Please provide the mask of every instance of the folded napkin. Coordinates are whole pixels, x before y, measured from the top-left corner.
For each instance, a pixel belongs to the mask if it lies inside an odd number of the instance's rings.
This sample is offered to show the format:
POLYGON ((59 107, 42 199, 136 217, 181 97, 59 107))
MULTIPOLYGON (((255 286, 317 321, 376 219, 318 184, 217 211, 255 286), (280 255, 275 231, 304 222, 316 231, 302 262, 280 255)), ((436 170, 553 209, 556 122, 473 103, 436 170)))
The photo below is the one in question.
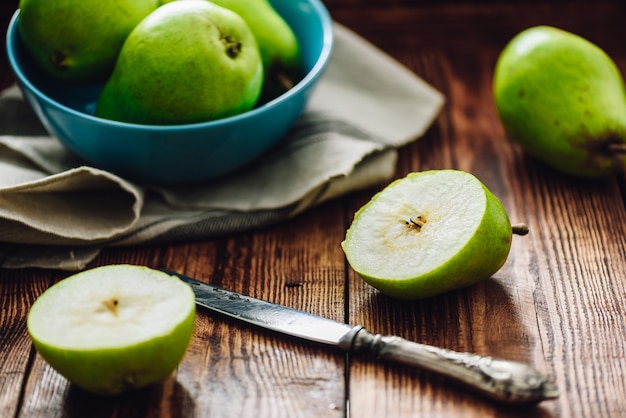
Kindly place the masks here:
POLYGON ((32 267, 79 270, 96 257, 103 247, 172 242, 205 238, 248 230, 290 218, 325 201, 353 191, 390 181, 394 174, 398 147, 418 138, 429 128, 444 102, 442 95, 418 77, 348 29, 335 23, 335 48, 330 62, 306 109, 293 128, 276 146, 248 167, 219 179, 187 186, 165 187, 136 183, 89 165, 68 151, 54 138, 48 135, 15 86, 4 91, 0 97, 0 268, 32 267))

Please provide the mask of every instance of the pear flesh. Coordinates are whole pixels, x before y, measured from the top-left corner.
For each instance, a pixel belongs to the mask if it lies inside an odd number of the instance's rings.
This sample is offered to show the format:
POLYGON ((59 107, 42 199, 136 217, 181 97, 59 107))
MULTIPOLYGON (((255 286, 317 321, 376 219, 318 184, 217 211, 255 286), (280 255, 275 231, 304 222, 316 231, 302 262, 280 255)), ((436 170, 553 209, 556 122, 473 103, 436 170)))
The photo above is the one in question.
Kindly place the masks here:
POLYGON ((78 83, 89 83, 102 82, 109 76, 124 40, 136 25, 159 6, 159 0, 20 0, 20 12, 17 25, 20 35, 27 49, 31 54, 40 68, 52 77, 69 82, 78 83))
POLYGON ((244 20, 234 12, 204 0, 187 0, 168 3, 161 6, 137 25, 125 41, 112 74, 101 94, 96 107, 95 116, 124 122, 144 124, 179 124, 209 121, 238 114, 248 110, 255 106, 259 98, 263 83, 262 61, 254 36, 244 20))
POLYGON ((512 229, 507 212, 493 193, 473 175, 459 170, 433 170, 408 174, 405 178, 394 181, 377 194, 357 212, 342 244, 347 259, 351 267, 368 283, 387 295, 401 299, 421 299, 469 286, 491 276, 503 266, 509 254, 512 238, 512 229))
POLYGON ((195 297, 191 287, 177 278, 160 271, 134 265, 110 265, 83 271, 62 280, 45 291, 33 304, 27 317, 27 328, 37 351, 52 367, 74 384, 89 392, 101 395, 113 395, 159 382, 168 377, 183 358, 193 334, 195 317, 195 297))
POLYGON ((496 64, 493 85, 496 108, 508 136, 520 144, 526 152, 560 171, 573 175, 592 178, 605 177, 623 169, 626 163, 626 92, 622 75, 611 58, 597 46, 577 35, 550 26, 538 26, 522 31, 505 46, 496 64))

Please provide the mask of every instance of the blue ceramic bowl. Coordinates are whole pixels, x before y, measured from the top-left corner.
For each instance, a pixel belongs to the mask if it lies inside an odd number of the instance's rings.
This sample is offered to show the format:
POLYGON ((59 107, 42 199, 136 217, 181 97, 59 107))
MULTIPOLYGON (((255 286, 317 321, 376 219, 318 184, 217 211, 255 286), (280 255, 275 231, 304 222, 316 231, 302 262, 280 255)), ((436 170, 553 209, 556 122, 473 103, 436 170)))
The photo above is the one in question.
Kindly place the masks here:
POLYGON ((299 83, 282 95, 247 112, 231 117, 209 122, 180 125, 144 125, 115 122, 93 116, 93 108, 103 85, 83 86, 68 85, 50 78, 40 71, 29 56, 21 40, 16 25, 19 9, 14 15, 8 28, 6 45, 8 58, 24 96, 51 135, 56 137, 71 150, 92 165, 136 181, 163 184, 186 183, 218 177, 240 168, 266 151, 282 137, 302 112, 313 88, 328 63, 333 43, 332 23, 328 12, 320 0, 271 0, 272 4, 291 26, 299 40, 307 74, 299 83))

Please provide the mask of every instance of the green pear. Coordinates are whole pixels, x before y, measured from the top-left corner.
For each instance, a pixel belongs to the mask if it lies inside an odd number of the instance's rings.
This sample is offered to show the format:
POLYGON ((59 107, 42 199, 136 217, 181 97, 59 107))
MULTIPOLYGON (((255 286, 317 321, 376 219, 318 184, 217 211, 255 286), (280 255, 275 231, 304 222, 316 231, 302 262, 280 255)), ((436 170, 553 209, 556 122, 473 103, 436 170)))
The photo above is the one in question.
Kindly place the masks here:
POLYGON ((234 11, 244 18, 255 36, 262 56, 265 74, 263 100, 270 100, 293 86, 302 76, 302 66, 299 43, 295 34, 290 26, 277 12, 268 0, 210 0, 213 2, 234 11))
POLYGON ((511 246, 513 233, 525 234, 528 230, 522 225, 512 226, 503 205, 490 190, 472 174, 457 170, 432 170, 413 173, 388 185, 357 211, 341 245, 351 267, 368 283, 387 295, 401 299, 419 299, 466 287, 488 278, 500 269, 507 259, 511 246))
POLYGON ((161 271, 135 265, 109 265, 83 271, 66 278, 50 287, 37 298, 30 309, 27 319, 27 329, 37 351, 54 369, 75 385, 89 392, 101 395, 113 395, 159 382, 170 376, 184 356, 193 334, 195 318, 195 296, 190 286, 179 279, 161 271))
POLYGON ((125 122, 145 124, 180 124, 207 121, 235 115, 251 109, 257 103, 263 84, 263 70, 261 57, 254 36, 244 20, 234 12, 204 0, 173 1, 161 6, 139 23, 128 36, 121 50, 111 77, 105 85, 97 104, 95 114, 100 117, 125 122))
POLYGON ((505 46, 496 64, 493 83, 495 102, 498 113, 507 134, 531 155, 562 172, 583 177, 597 178, 606 176, 623 169, 626 163, 626 93, 622 76, 612 59, 597 46, 579 36, 554 27, 538 26, 523 31, 517 35, 505 46))
POLYGON ((159 6, 159 0, 21 0, 19 4, 20 10, 17 24, 20 35, 26 47, 36 62, 45 72, 54 77, 68 82, 85 83, 104 81, 110 74, 122 44, 137 23, 159 6))

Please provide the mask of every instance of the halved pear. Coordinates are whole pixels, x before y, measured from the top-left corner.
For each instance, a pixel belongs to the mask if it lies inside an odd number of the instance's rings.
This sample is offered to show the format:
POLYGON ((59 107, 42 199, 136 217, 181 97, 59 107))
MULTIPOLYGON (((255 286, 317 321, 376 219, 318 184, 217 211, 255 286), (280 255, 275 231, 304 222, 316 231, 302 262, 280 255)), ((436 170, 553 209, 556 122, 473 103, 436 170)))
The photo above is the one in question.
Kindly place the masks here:
POLYGON ((160 271, 141 266, 125 265, 109 265, 80 272, 57 283, 44 292, 33 304, 27 319, 27 328, 36 349, 51 366, 71 382, 85 390, 100 395, 112 395, 146 386, 166 379, 173 372, 184 356, 193 334, 195 315, 195 297, 191 287, 177 278, 160 271))
POLYGON ((342 244, 347 259, 352 268, 369 284, 390 296, 403 299, 421 299, 468 286, 491 276, 503 266, 510 251, 513 230, 507 213, 500 201, 483 183, 470 173, 457 170, 434 170, 407 174, 405 178, 394 181, 375 196, 357 212, 342 244))

